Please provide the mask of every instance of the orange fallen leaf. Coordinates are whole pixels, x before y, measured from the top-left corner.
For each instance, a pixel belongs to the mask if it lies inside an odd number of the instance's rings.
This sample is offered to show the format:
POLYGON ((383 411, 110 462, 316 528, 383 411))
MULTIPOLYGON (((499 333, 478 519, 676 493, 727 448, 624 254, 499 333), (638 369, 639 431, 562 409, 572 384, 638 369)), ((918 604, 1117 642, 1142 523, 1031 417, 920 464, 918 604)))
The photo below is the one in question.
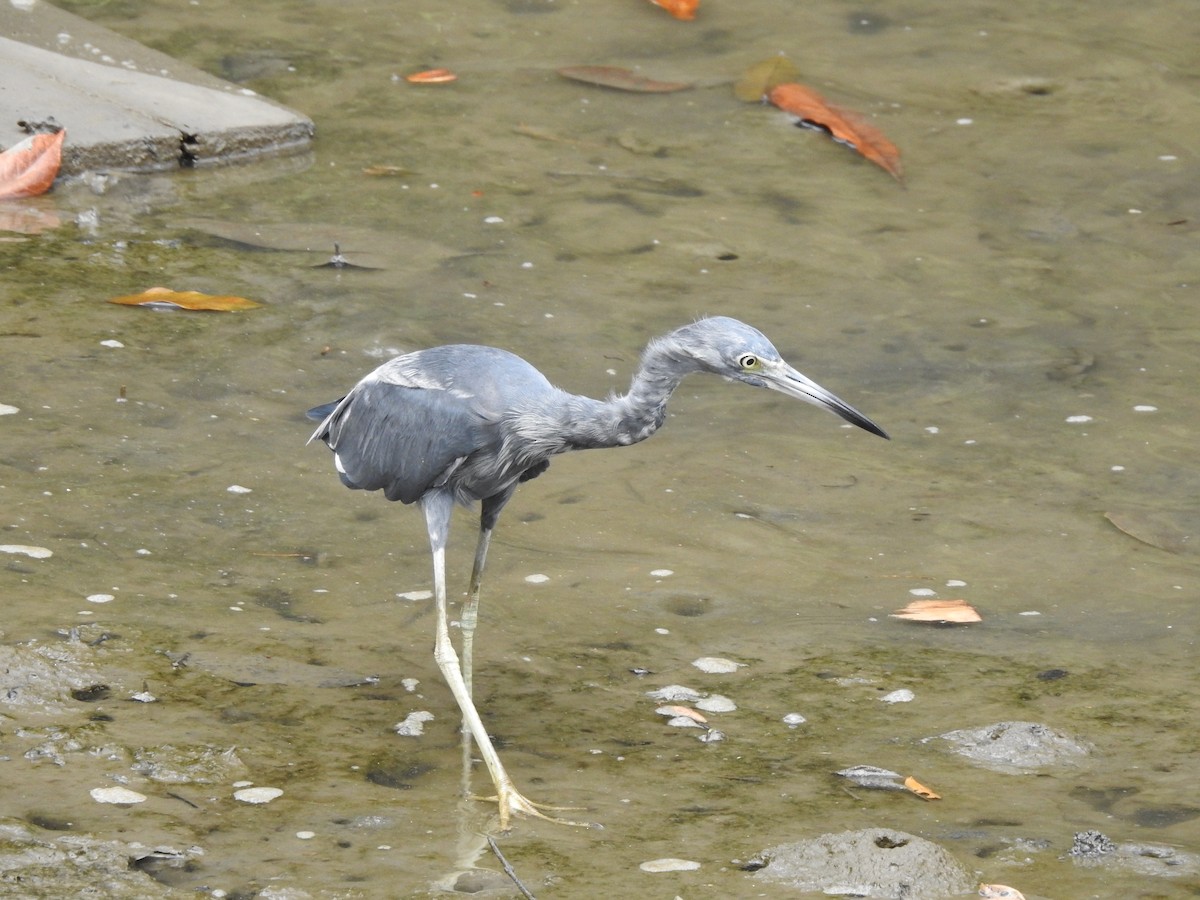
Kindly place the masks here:
POLYGON ((435 68, 410 74, 405 76, 405 80, 410 83, 417 84, 438 84, 456 81, 458 76, 450 70, 445 68, 435 68))
POLYGON ((699 0, 651 0, 649 1, 664 9, 674 17, 681 20, 694 20, 696 11, 699 4, 699 0))
POLYGON ((558 69, 557 73, 565 78, 604 87, 632 92, 653 93, 671 92, 691 88, 689 83, 658 81, 638 74, 629 69, 615 66, 571 66, 558 69))
POLYGON ((818 128, 826 132, 835 140, 851 147, 866 158, 878 165, 899 181, 904 182, 899 149, 887 139, 880 130, 856 113, 829 103, 816 91, 797 83, 786 83, 772 87, 767 96, 770 102, 779 108, 800 118, 799 125, 818 128))
POLYGON ((209 295, 194 291, 176 292, 164 287, 153 287, 139 294, 112 298, 107 302, 123 305, 135 305, 158 309, 181 309, 201 311, 233 311, 261 307, 261 303, 235 296, 209 295))
POLYGON ((65 129, 54 133, 43 133, 31 135, 0 154, 0 199, 10 199, 40 195, 50 189, 60 168, 62 147, 66 134, 65 129))
POLYGON ((903 608, 891 614, 892 617, 900 618, 915 622, 965 624, 982 621, 981 615, 969 604, 962 600, 953 599, 949 600, 931 599, 933 600, 915 600, 903 608))
POLYGON ((656 712, 662 715, 674 717, 685 717, 693 720, 699 723, 707 723, 707 718, 697 711, 688 707, 676 705, 659 707, 656 712))
POLYGON ((925 786, 911 776, 907 776, 904 781, 904 787, 919 797, 926 800, 937 800, 942 799, 940 795, 925 786))

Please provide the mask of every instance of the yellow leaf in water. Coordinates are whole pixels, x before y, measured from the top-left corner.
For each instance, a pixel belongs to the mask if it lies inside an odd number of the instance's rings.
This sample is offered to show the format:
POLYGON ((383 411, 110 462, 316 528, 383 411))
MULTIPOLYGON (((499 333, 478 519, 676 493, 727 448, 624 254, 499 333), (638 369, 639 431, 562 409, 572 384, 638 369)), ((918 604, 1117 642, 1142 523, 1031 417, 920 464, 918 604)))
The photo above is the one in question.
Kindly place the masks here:
POLYGON ((734 87, 734 93, 737 98, 746 102, 762 102, 765 96, 775 87, 781 84, 796 81, 800 75, 798 67, 784 55, 775 55, 759 62, 747 69, 734 87))
POLYGON ((193 291, 177 292, 164 287, 153 287, 139 294, 111 298, 109 302, 116 304, 142 306, 157 309, 181 309, 199 311, 234 311, 261 307, 261 303, 235 296, 209 295, 193 291))
POLYGON ((937 800, 942 799, 940 795, 930 789, 919 782, 911 776, 904 779, 904 787, 919 797, 926 800, 937 800))
POLYGON ((947 600, 934 599, 930 600, 915 600, 890 616, 916 622, 965 624, 983 621, 981 615, 970 605, 962 600, 953 599, 947 600))

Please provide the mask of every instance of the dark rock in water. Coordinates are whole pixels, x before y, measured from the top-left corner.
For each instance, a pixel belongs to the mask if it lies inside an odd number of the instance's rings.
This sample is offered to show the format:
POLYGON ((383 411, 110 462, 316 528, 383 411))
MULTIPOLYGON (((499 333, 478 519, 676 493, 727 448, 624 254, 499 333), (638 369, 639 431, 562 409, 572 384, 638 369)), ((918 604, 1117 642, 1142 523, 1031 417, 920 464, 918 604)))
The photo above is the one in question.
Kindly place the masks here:
POLYGON ((927 900, 971 893, 976 880, 943 848, 920 837, 891 829, 875 828, 819 836, 814 839, 781 845, 766 850, 746 868, 754 870, 753 878, 788 885, 804 891, 817 891, 832 895, 879 898, 921 898, 927 900))
POLYGON ((1174 878, 1184 876, 1194 877, 1200 873, 1200 855, 1164 845, 1143 843, 1116 843, 1097 829, 1075 833, 1073 844, 1068 854, 1077 865, 1092 868, 1116 868, 1141 875, 1174 878))
MULTIPOLYGON (((954 751, 981 765, 1007 772, 1027 772, 1053 765, 1074 765, 1091 753, 1091 745, 1039 723, 1014 721, 998 723, 978 728, 956 730, 935 736, 952 744, 954 751)), ((936 739, 927 737, 924 742, 936 739)))
POLYGON ((1113 852, 1117 849, 1115 843, 1104 834, 1096 830, 1089 830, 1075 833, 1073 844, 1068 854, 1075 857, 1096 858, 1113 852))

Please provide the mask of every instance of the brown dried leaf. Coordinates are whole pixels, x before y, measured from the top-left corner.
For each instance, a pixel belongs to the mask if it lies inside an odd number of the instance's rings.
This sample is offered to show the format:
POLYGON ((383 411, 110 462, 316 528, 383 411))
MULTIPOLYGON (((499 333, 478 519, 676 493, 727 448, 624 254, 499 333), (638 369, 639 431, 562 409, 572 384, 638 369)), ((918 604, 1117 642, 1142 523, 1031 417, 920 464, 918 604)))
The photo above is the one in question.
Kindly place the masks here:
POLYGON ((60 168, 62 147, 66 134, 65 129, 54 133, 42 133, 31 135, 0 154, 0 199, 12 199, 39 195, 49 190, 60 168))
POLYGON ((895 612, 890 616, 916 622, 947 624, 945 623, 966 624, 982 621, 982 615, 964 600, 948 599, 914 600, 903 608, 895 612))
POLYGON ((615 66, 571 66, 558 69, 557 73, 565 78, 607 88, 632 92, 651 93, 673 92, 688 89, 693 85, 687 83, 658 81, 638 74, 629 69, 615 66))
POLYGON ((259 307, 261 303, 235 296, 225 296, 209 295, 193 291, 177 292, 164 287, 153 287, 139 294, 112 298, 108 301, 115 304, 142 306, 159 309, 179 309, 205 311, 234 311, 259 307))
POLYGON ((799 76, 799 69, 788 57, 779 54, 756 63, 747 69, 734 87, 734 93, 737 98, 746 102, 762 102, 772 89, 779 85, 795 81, 799 76))
POLYGON ((801 125, 813 126, 825 131, 837 141, 846 144, 869 160, 878 165, 899 181, 904 182, 899 149, 887 139, 880 130, 857 113, 828 103, 819 93, 801 84, 787 83, 778 85, 769 91, 768 98, 771 103, 783 110, 797 116, 801 125))
POLYGON ((912 776, 907 776, 904 781, 904 787, 922 799, 931 801, 942 799, 940 795, 923 785, 912 776))

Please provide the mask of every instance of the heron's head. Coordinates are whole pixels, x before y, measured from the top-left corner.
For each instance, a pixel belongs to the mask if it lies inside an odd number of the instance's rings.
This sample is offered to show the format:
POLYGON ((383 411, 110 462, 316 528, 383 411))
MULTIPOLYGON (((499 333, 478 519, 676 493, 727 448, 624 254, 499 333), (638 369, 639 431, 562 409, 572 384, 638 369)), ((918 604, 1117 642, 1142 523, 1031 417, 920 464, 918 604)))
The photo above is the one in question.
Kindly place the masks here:
POLYGON ((703 370, 756 387, 768 388, 826 409, 861 428, 886 439, 888 435, 876 424, 832 393, 811 380, 785 362, 771 341, 758 330, 736 319, 725 317, 712 317, 699 320, 674 332, 680 349, 703 370))

